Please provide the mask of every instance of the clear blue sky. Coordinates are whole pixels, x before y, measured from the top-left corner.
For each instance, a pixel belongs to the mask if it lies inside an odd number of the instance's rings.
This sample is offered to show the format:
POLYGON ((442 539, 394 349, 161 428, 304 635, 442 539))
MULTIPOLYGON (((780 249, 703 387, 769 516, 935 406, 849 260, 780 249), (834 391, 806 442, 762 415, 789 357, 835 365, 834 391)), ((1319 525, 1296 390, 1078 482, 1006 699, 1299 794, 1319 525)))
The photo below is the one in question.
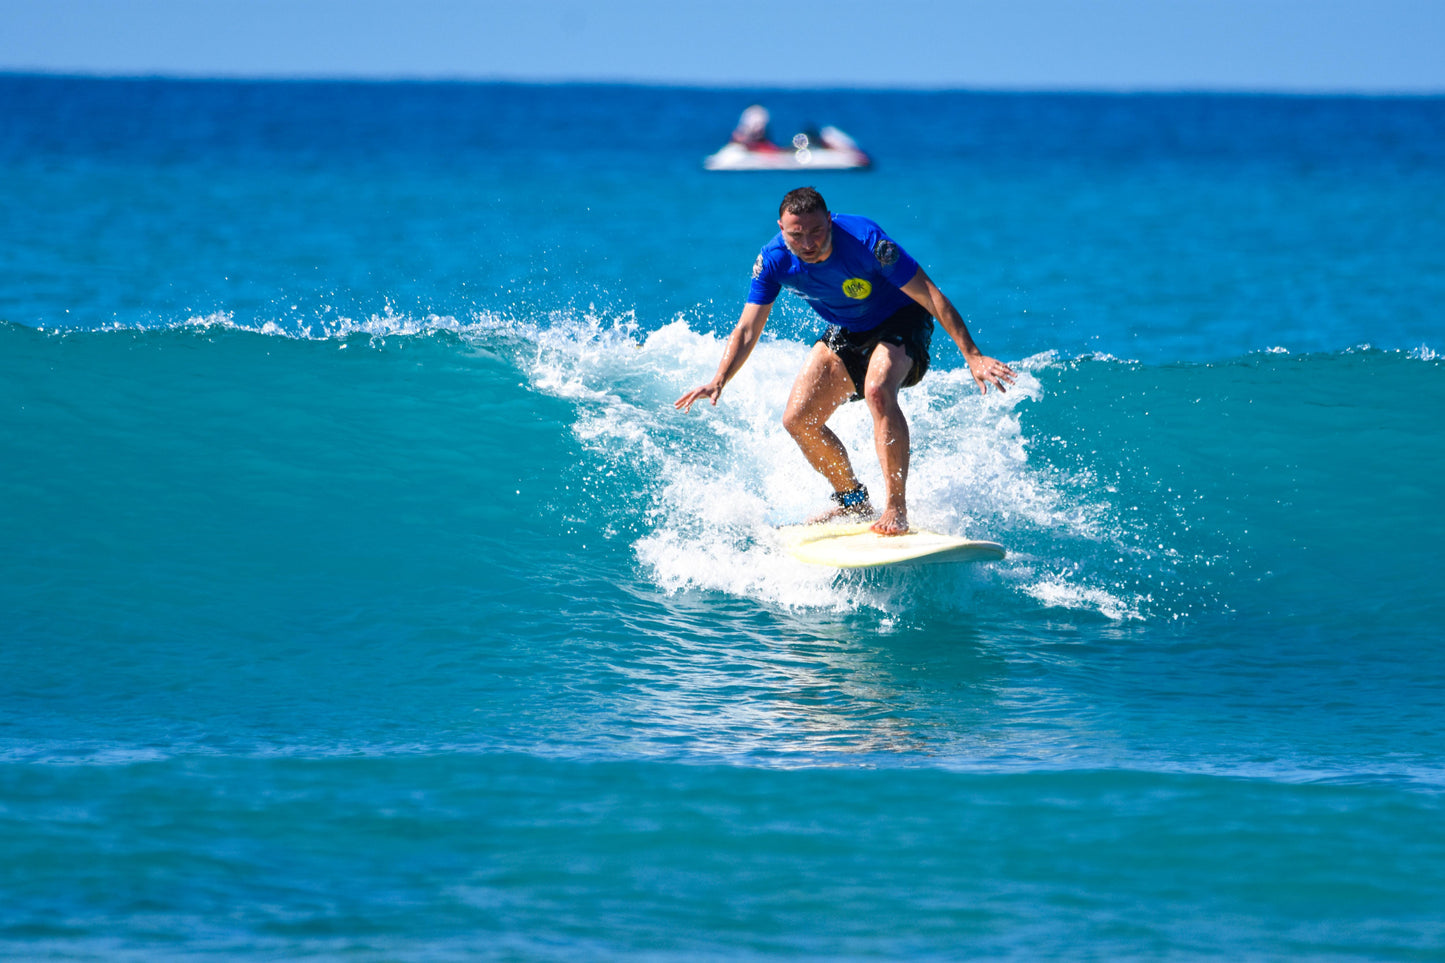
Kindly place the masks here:
POLYGON ((187 76, 447 78, 624 81, 739 86, 945 87, 986 89, 1223 90, 1445 93, 1445 0, 702 0, 155 0, 0 0, 0 70, 187 76))

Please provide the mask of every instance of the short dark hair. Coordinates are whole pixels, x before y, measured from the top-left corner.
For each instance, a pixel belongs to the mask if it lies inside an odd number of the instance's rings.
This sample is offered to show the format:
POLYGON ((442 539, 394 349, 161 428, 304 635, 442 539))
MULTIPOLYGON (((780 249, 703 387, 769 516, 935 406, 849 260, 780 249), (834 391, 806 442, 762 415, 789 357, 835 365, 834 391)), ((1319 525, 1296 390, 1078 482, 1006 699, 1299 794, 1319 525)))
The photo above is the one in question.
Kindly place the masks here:
POLYGON ((797 216, 818 212, 827 214, 828 210, 825 200, 819 192, 813 187, 801 187, 790 191, 784 196, 779 209, 779 218, 785 213, 791 213, 797 216))

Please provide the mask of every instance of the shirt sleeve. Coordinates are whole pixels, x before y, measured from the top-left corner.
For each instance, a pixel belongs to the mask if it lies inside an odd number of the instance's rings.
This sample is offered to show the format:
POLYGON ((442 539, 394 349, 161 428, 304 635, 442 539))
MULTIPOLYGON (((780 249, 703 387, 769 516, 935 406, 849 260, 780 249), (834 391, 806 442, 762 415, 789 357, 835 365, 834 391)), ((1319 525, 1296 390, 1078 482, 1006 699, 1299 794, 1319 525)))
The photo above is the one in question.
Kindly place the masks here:
POLYGON ((780 292, 781 286, 772 273, 773 262, 766 256, 767 251, 765 250, 758 255, 752 270, 752 277, 746 301, 751 304, 767 305, 773 303, 780 292))
POLYGON ((900 288, 911 280, 918 271, 918 263, 879 227, 870 238, 872 252, 878 263, 881 274, 891 283, 900 288))

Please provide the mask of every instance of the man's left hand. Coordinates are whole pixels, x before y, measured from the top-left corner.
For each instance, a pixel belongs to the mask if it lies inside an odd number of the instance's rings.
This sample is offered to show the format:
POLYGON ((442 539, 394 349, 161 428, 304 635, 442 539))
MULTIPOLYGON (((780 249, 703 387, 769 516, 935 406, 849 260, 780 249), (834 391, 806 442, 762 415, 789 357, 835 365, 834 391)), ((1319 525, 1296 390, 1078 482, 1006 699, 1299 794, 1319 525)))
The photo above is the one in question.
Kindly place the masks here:
POLYGON ((1006 384, 1011 385, 1016 381, 1016 374, 1010 367, 996 359, 979 354, 973 357, 966 357, 972 377, 979 386, 981 393, 987 394, 990 382, 1001 392, 1007 391, 1006 384))

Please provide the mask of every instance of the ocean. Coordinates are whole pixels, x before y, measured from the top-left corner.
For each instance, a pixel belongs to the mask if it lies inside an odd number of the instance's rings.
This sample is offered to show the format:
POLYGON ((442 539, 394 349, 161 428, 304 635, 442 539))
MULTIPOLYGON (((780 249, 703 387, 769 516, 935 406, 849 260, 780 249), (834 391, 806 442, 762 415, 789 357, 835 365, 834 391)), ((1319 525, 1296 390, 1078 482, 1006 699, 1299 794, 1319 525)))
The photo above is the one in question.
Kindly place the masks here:
MULTIPOLYGON (((668 89, 630 86, 133 80, 1 75, 0 91, 0 958, 22 960, 1445 960, 1445 487, 1445 98, 668 89), (801 301, 784 294, 762 342, 718 404, 679 414, 671 402, 714 372, 783 192, 804 183, 885 227, 958 305, 982 349, 1020 372, 1013 391, 980 395, 942 333, 929 377, 902 396, 914 437, 909 511, 913 523, 1005 544, 1000 563, 840 573, 791 561, 772 531, 825 507, 828 492, 780 426, 781 407, 818 325, 801 301), (706 173, 701 164, 751 102, 767 104, 781 137, 812 122, 841 126, 877 161, 872 172, 706 173)), ((848 405, 834 421, 866 484, 880 486, 867 411, 848 405)))

